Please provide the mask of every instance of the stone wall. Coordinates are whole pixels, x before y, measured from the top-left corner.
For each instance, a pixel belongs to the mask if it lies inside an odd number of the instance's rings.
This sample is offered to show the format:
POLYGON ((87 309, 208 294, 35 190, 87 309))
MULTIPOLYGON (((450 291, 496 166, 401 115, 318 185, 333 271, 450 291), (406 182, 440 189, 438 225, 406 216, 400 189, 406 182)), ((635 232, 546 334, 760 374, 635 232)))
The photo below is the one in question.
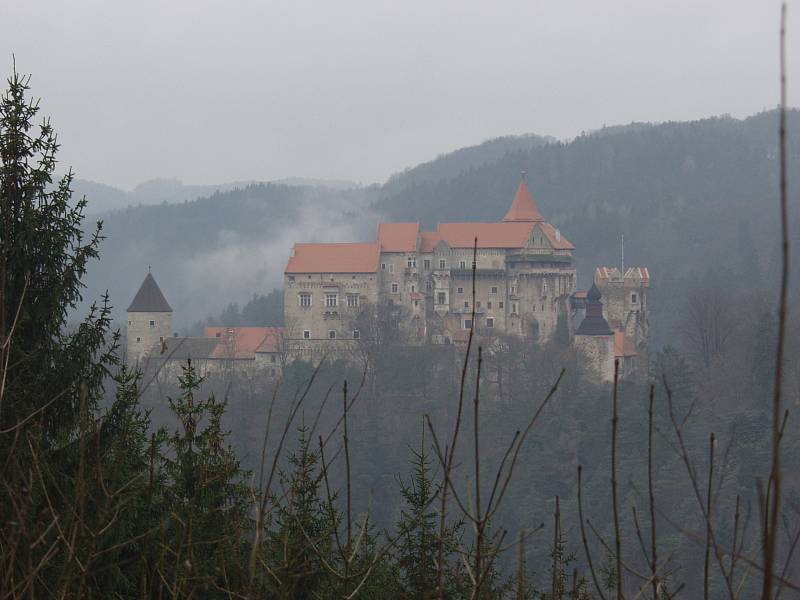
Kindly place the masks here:
POLYGON ((613 381, 615 353, 614 350, 614 335, 608 335, 604 336, 574 335, 574 343, 577 348, 582 351, 586 359, 586 364, 602 381, 609 382, 613 381))
POLYGON ((127 362, 132 365, 142 361, 151 349, 161 341, 172 336, 172 312, 129 312, 127 316, 127 328, 126 357, 127 362))

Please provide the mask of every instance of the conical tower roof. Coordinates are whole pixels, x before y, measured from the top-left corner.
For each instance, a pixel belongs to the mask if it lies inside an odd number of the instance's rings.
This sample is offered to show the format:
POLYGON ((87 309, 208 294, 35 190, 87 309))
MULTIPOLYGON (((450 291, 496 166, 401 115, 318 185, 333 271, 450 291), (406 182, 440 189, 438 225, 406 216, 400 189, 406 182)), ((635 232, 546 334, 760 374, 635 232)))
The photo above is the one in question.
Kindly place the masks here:
POLYGON ((126 312, 173 312, 151 273, 148 272, 137 293, 126 312))
POLYGON ((519 186, 510 208, 503 219, 504 222, 543 222, 544 219, 537 207, 523 174, 519 186))
POLYGON ((600 300, 602 294, 594 283, 587 294, 586 309, 586 313, 585 317, 575 332, 575 335, 602 336, 607 336, 614 335, 603 315, 603 306, 600 300))

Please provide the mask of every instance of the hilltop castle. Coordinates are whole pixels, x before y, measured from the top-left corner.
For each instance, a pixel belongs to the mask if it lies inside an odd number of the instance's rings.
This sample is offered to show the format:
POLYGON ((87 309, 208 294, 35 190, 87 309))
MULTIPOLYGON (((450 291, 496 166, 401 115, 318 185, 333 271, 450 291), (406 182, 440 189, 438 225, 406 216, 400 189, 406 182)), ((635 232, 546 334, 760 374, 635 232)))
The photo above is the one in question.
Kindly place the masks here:
POLYGON ((256 365, 267 356, 272 366, 299 358, 316 361, 327 355, 341 356, 374 351, 377 344, 390 342, 409 345, 464 343, 471 329, 475 335, 492 340, 507 335, 538 341, 551 340, 559 331, 582 350, 600 379, 613 379, 614 360, 619 358, 623 377, 634 371, 646 351, 648 336, 647 300, 650 276, 646 267, 617 268, 597 267, 590 291, 576 291, 575 246, 555 227, 543 219, 523 175, 510 207, 501 221, 492 223, 440 223, 435 231, 422 231, 418 223, 380 223, 374 243, 296 243, 284 271, 284 328, 208 328, 203 338, 170 338, 172 310, 149 272, 128 311, 128 360, 174 354, 176 348, 194 348, 193 358, 205 360, 209 368, 237 359, 239 365, 256 365), (247 346, 246 353, 235 349, 247 346))
POLYGON ((614 358, 620 358, 625 373, 632 371, 647 342, 647 296, 650 275, 646 268, 633 267, 622 274, 615 268, 598 267, 592 292, 576 292, 575 248, 558 229, 544 220, 523 177, 508 211, 499 223, 440 223, 435 231, 421 231, 419 223, 380 223, 374 243, 295 244, 284 272, 285 334, 291 354, 311 358, 356 347, 365 339, 394 338, 406 344, 445 344, 465 342, 470 329, 478 336, 489 338, 510 335, 541 341, 553 338, 560 321, 566 334, 585 351, 604 380, 612 377, 614 358), (590 321, 580 326, 586 315, 590 321), (473 291, 473 258, 475 283, 473 291), (605 310, 600 299, 605 297, 605 310))

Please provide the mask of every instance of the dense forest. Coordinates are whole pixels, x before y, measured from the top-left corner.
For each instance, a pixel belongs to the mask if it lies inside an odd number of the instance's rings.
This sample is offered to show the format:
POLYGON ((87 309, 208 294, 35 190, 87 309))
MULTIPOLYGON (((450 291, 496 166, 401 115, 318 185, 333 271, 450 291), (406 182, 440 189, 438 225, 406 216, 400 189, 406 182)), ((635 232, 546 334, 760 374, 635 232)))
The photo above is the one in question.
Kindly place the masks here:
MULTIPOLYGON (((260 184, 190 202, 125 209, 108 215, 102 229, 84 221, 85 200, 73 198, 71 174, 54 182, 56 139, 49 123, 35 127, 38 104, 28 102, 28 80, 14 73, 0 104, 2 234, 0 325, 0 452, 4 484, 0 490, 0 589, 4 597, 367 598, 573 599, 790 597, 800 591, 797 548, 800 537, 800 437, 795 413, 800 403, 800 321, 794 309, 782 329, 777 311, 777 112, 748 119, 630 127, 587 135, 567 144, 513 137, 491 144, 483 166, 464 152, 443 161, 446 178, 435 179, 436 163, 397 176, 384 187, 337 190, 260 184), (259 264, 259 239, 273 249, 301 224, 309 240, 325 234, 322 223, 341 224, 340 235, 365 228, 373 217, 436 219, 498 219, 522 170, 527 170, 543 211, 591 256, 614 260, 617 233, 631 239, 631 262, 646 262, 668 287, 654 288, 662 328, 641 378, 601 385, 584 368, 584 357, 559 337, 543 345, 510 338, 483 349, 470 337, 466 347, 404 348, 388 340, 365 348, 363 361, 288 364, 281 382, 225 375, 202 380, 189 360, 178 377, 139 370, 120 361, 111 305, 83 281, 133 272, 132 261, 151 260, 178 289, 193 275, 197 304, 224 297, 243 257, 207 258, 244 242, 259 264), (772 403, 776 389, 783 392, 787 417, 773 426, 772 403), (773 441, 781 441, 782 470, 770 473, 773 441), (782 373, 774 358, 778 338, 787 340, 782 373), (749 255, 737 248, 750 237, 749 255)), ((281 294, 263 282, 207 323, 277 319, 281 294)), ((795 141, 788 154, 796 174, 798 154, 795 141)), ((258 280, 282 257, 252 274, 258 280)), ((176 309, 190 304, 178 295, 176 309)))

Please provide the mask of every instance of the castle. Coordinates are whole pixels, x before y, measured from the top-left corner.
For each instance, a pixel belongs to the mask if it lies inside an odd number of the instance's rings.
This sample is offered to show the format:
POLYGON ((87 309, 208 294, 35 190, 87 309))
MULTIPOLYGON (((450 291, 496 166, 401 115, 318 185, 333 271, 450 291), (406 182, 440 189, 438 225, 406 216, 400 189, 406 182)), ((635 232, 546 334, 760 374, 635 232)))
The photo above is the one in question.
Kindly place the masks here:
POLYGON ((604 381, 613 378, 615 358, 619 360, 622 377, 633 373, 646 356, 648 335, 647 302, 650 275, 646 267, 615 268, 597 267, 591 291, 576 291, 575 248, 558 229, 543 219, 523 175, 509 209, 501 221, 492 223, 463 222, 439 224, 435 231, 422 231, 418 223, 379 223, 375 241, 366 243, 295 243, 284 272, 284 328, 223 328, 219 331, 207 330, 202 338, 171 338, 171 309, 149 272, 128 311, 128 359, 172 355, 177 347, 193 347, 196 356, 215 368, 238 357, 239 364, 256 365, 266 355, 273 365, 301 358, 316 362, 324 356, 351 356, 354 352, 373 351, 376 344, 389 342, 411 345, 464 343, 470 333, 489 340, 508 335, 541 342, 554 338, 558 329, 583 351, 595 373, 604 381), (238 345, 248 346, 244 353, 225 349, 238 345))

